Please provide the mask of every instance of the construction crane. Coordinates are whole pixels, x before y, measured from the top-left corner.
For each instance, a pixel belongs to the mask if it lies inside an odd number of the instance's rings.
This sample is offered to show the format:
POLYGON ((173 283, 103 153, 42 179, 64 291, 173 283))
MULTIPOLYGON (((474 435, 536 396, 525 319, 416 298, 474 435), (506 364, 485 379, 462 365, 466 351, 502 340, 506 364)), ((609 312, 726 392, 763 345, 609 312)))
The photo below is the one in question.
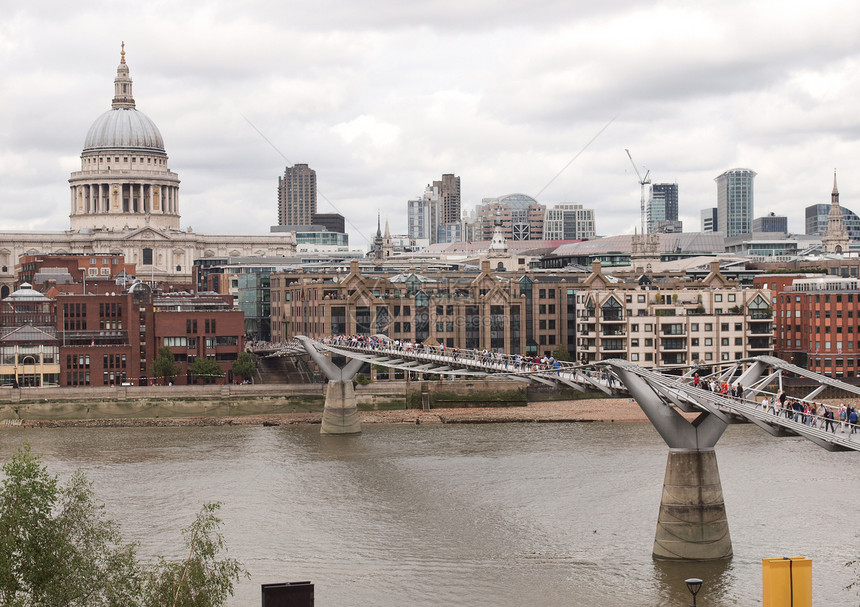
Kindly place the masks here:
POLYGON ((645 186, 651 184, 650 175, 650 170, 646 170, 644 179, 641 175, 633 160, 631 155, 628 149, 625 149, 638 178, 638 182, 640 185, 640 192, 641 234, 645 235, 648 231, 647 228, 645 194, 645 186))

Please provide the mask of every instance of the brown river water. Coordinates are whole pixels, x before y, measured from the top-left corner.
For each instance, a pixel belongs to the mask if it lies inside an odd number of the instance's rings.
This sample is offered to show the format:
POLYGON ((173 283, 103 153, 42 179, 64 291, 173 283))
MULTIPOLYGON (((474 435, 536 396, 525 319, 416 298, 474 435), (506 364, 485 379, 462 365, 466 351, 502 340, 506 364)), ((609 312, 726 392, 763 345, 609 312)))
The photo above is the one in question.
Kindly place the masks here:
POLYGON ((625 606, 690 605, 683 579, 691 576, 705 579, 698 606, 761 605, 761 558, 803 556, 813 559, 813 596, 815 605, 859 605, 860 596, 844 587, 859 575, 843 564, 860 556, 857 527, 860 484, 858 453, 829 453, 800 438, 772 438, 751 425, 731 426, 716 447, 735 556, 720 563, 663 563, 652 561, 651 552, 668 448, 648 423, 514 423, 455 425, 367 425, 358 437, 320 437, 318 426, 245 427, 0 429, 0 455, 3 461, 26 440, 62 478, 81 467, 89 476, 110 517, 120 521, 126 539, 140 542, 141 554, 182 557, 180 529, 191 521, 202 503, 220 500, 229 554, 243 562, 253 576, 239 585, 230 606, 260 606, 262 583, 311 580, 317 606, 625 606))

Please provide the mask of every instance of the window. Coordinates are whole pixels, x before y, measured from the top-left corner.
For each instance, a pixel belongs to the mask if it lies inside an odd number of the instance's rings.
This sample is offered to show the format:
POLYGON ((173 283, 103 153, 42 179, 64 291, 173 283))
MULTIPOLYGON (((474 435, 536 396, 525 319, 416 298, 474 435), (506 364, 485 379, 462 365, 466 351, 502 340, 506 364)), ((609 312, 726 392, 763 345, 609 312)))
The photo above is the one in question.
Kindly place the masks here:
POLYGON ((153 248, 144 248, 142 251, 142 265, 152 265, 153 261, 153 248))
POLYGON ((714 301, 717 302, 722 302, 722 294, 715 294, 714 297, 714 301))
POLYGON ((704 341, 704 345, 707 346, 712 346, 713 344, 713 339, 711 338, 705 338, 704 341))
POLYGON ((723 338, 721 338, 721 345, 724 346, 728 346, 729 344, 729 338, 725 337, 723 338))
POLYGON ((699 331, 699 323, 691 323, 690 330, 695 332, 699 331))
POLYGON ((704 328, 704 329, 706 332, 711 331, 713 331, 713 327, 712 323, 705 323, 704 328))

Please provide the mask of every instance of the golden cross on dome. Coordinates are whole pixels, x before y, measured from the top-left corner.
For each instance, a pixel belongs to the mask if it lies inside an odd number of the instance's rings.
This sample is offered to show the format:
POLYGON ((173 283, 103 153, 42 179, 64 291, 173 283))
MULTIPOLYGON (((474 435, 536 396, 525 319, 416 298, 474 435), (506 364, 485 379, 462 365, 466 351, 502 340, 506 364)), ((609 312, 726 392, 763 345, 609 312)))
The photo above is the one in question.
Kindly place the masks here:
POLYGON ((124 41, 122 41, 121 48, 121 63, 125 64, 125 56, 124 45, 124 41))

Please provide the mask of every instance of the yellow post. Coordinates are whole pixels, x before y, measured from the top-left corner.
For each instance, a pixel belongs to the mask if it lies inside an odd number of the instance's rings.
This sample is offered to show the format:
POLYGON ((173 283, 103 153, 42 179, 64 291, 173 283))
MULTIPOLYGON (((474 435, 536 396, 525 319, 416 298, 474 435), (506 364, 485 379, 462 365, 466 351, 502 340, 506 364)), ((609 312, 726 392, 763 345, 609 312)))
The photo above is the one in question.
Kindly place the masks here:
POLYGON ((812 607, 812 560, 805 557, 793 557, 791 558, 780 558, 762 559, 763 573, 763 607, 812 607))

